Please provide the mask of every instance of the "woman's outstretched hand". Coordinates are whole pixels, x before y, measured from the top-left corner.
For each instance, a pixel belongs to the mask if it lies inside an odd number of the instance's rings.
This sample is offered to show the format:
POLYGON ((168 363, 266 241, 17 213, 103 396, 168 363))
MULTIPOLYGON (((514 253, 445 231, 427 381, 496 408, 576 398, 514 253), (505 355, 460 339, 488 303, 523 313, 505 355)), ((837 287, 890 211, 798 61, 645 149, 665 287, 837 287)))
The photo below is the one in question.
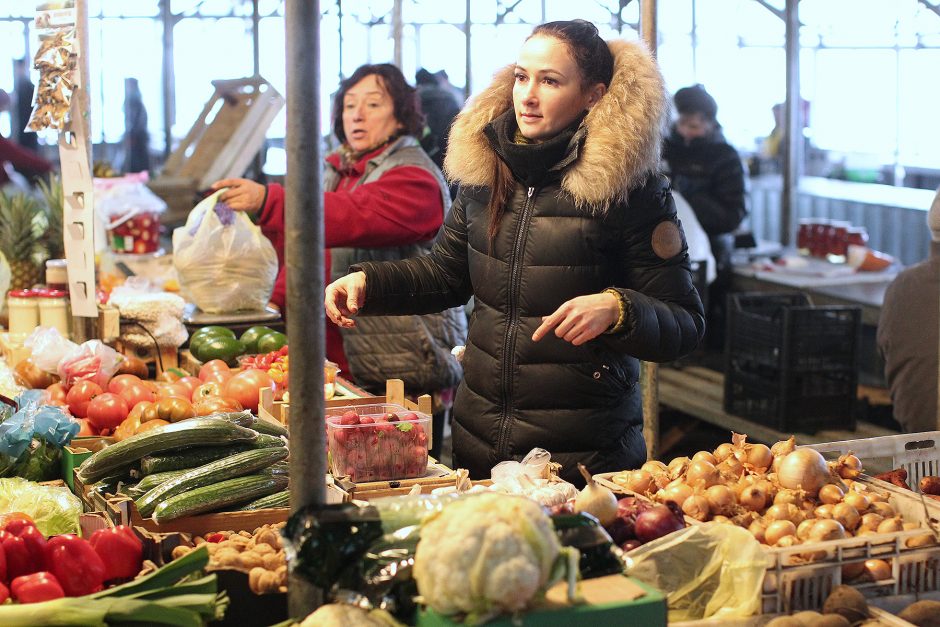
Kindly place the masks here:
POLYGON ((617 321, 619 314, 619 304, 616 297, 609 293, 602 293, 576 297, 564 303, 551 315, 542 317, 542 323, 532 336, 532 341, 539 341, 553 329, 556 336, 576 346, 581 345, 602 334, 617 321))
POLYGON ((325 294, 325 310, 329 319, 342 328, 350 328, 355 326, 355 321, 350 317, 357 314, 365 300, 366 278, 365 273, 360 271, 349 274, 333 282, 326 287, 325 294))
POLYGON ((225 202, 232 210, 254 213, 262 208, 266 190, 264 185, 247 179, 235 178, 231 179, 224 179, 213 183, 210 189, 214 191, 224 188, 229 188, 219 196, 219 202, 225 202))

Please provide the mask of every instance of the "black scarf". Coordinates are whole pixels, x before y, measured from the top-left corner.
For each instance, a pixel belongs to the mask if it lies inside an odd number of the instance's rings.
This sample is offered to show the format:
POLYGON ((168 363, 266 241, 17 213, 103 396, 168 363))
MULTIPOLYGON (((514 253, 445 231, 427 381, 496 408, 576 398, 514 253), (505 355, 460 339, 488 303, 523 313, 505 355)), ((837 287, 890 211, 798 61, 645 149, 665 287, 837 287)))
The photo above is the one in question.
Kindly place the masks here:
POLYGON ((511 107, 487 125, 484 130, 492 148, 511 170, 515 178, 528 187, 542 186, 552 175, 556 176, 560 170, 577 156, 577 152, 584 137, 584 133, 578 133, 586 112, 555 136, 540 143, 531 143, 520 135, 514 111, 511 107))

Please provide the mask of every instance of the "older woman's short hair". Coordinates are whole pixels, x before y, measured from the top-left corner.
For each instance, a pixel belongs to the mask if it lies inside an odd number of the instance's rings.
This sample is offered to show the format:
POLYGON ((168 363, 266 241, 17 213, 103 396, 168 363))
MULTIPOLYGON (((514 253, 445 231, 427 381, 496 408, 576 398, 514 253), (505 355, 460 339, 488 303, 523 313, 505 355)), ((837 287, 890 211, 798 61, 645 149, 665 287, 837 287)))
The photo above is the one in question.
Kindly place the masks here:
POLYGON ((424 117, 421 111, 415 88, 409 85, 401 71, 395 65, 384 63, 382 64, 369 64, 361 66, 348 78, 343 81, 334 99, 332 115, 333 132, 339 141, 345 143, 346 139, 343 127, 343 101, 346 93, 360 81, 370 75, 376 75, 392 98, 394 115, 397 121, 402 125, 404 133, 418 137, 423 133, 424 117))

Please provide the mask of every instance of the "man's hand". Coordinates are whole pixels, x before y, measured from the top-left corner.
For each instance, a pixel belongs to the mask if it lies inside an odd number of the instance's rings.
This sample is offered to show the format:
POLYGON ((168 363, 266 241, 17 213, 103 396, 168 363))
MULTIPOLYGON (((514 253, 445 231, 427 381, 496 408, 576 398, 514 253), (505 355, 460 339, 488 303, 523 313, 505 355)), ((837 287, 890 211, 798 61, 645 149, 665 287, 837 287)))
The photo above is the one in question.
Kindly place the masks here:
POLYGON ((223 188, 229 188, 219 196, 219 201, 225 203, 234 210, 252 213, 259 211, 263 205, 266 190, 265 186, 251 180, 235 178, 236 179, 225 179, 215 182, 210 188, 213 192, 223 188))
POLYGON ((365 273, 360 271, 345 276, 328 285, 325 291, 325 309, 328 317, 341 328, 350 328, 355 326, 355 321, 349 317, 356 314, 365 302, 366 277, 365 273))
POLYGON ((619 316, 619 304, 617 298, 607 292, 576 297, 564 303, 552 314, 542 318, 543 322, 532 336, 532 340, 537 342, 553 329, 556 336, 576 346, 581 345, 602 334, 616 322, 619 316))

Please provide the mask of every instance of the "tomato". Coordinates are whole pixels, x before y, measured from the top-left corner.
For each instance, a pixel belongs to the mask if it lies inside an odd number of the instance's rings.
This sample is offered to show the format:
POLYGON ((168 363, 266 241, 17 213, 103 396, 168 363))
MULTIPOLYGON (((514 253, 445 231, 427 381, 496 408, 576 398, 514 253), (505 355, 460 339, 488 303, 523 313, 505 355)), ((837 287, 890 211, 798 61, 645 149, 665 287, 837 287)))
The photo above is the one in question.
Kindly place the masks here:
POLYGON ((132 355, 125 355, 124 359, 121 363, 117 372, 118 375, 125 374, 135 375, 143 379, 149 378, 149 370, 147 365, 144 361, 137 357, 132 355))
POLYGON ((48 393, 49 401, 56 401, 64 403, 66 402, 67 388, 61 383, 55 383, 46 388, 46 392, 48 393))
POLYGON ((97 435, 97 430, 85 419, 73 419, 73 421, 79 424, 81 428, 77 435, 74 437, 86 437, 93 436, 97 435))
POLYGON ((127 401, 118 394, 110 393, 102 393, 94 398, 87 407, 87 419, 96 428, 100 430, 109 429, 114 430, 127 418, 129 411, 127 401))
POLYGON ((88 380, 80 380, 73 385, 69 390, 66 397, 70 413, 77 418, 85 418, 87 415, 87 408, 92 399, 105 392, 98 384, 88 380))
POLYGON ((132 408, 142 401, 149 401, 151 402, 155 400, 155 394, 148 388, 142 384, 133 384, 125 387, 119 394, 127 401, 128 406, 132 408))
POLYGON ((228 370, 224 371, 220 370, 208 372, 203 380, 207 383, 213 382, 219 384, 224 391, 225 383, 233 377, 235 373, 228 370))
POLYGON ((139 434, 140 433, 147 431, 153 428, 169 425, 170 423, 164 420, 159 419, 156 419, 145 422, 142 422, 136 430, 135 433, 139 434))
POLYGON ((192 376, 185 376, 176 381, 175 385, 186 387, 189 393, 187 398, 191 399, 195 390, 203 384, 202 380, 192 376))
POLYGON ((156 393, 159 388, 158 383, 153 380, 142 380, 141 383, 153 392, 156 393))
POLYGON ((108 385, 108 391, 115 394, 119 394, 127 387, 131 385, 142 385, 142 381, 138 376, 131 374, 120 374, 111 379, 108 385))
POLYGON ((233 398, 245 408, 256 412, 259 404, 259 393, 261 389, 266 387, 274 391, 275 384, 267 374, 260 370, 253 369, 237 374, 225 383, 225 396, 233 398))
POLYGON ((14 369, 14 379, 21 385, 30 389, 45 389, 58 381, 58 377, 46 372, 35 365, 31 358, 27 358, 17 363, 14 369))
POLYGON ((206 380, 206 375, 219 371, 229 371, 230 369, 224 360, 216 359, 209 361, 202 365, 197 376, 204 381, 206 380))
POLYGON ((139 416, 137 418, 129 416, 123 421, 120 424, 114 431, 114 439, 117 441, 121 441, 136 433, 141 424, 139 416))
POLYGON ((193 392, 191 401, 196 402, 208 398, 221 396, 222 392, 222 387, 219 382, 211 381, 198 386, 193 392))
POLYGON ((241 411, 243 408, 239 402, 232 398, 216 396, 203 398, 196 401, 193 405, 194 411, 196 416, 204 416, 215 413, 224 412, 234 412, 241 411))
POLYGON ((137 403, 133 406, 128 414, 128 418, 136 418, 139 422, 143 422, 146 420, 145 415, 147 409, 155 405, 155 403, 148 401, 142 401, 137 403))
POLYGON ((141 416, 141 423, 159 419, 159 416, 157 410, 157 401, 152 403, 148 403, 147 406, 142 409, 141 416))
POLYGON ((157 418, 171 422, 178 422, 182 420, 194 417, 195 413, 192 404, 187 400, 183 398, 173 397, 163 398, 156 403, 156 410, 157 418))
POLYGON ((158 399, 169 398, 173 397, 190 400, 191 393, 190 390, 183 385, 176 383, 163 383, 159 385, 156 395, 158 399))

